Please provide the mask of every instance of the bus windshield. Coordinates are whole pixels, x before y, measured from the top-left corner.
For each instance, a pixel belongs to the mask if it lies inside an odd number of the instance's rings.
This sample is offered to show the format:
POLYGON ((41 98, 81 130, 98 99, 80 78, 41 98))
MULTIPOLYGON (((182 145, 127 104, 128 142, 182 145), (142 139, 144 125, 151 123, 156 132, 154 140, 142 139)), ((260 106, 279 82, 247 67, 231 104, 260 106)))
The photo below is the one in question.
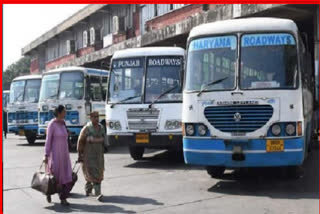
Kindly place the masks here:
POLYGON ((26 83, 24 99, 25 102, 30 102, 37 103, 39 101, 39 97, 41 81, 40 79, 35 79, 37 80, 27 80, 26 83))
POLYGON ((150 103, 154 101, 159 102, 178 101, 182 101, 181 88, 182 64, 182 57, 149 57, 147 60, 146 88, 145 91, 145 102, 150 103), (164 95, 157 100, 156 100, 161 94, 170 89, 175 87, 176 88, 164 95))
POLYGON ((130 103, 141 103, 142 87, 143 77, 144 73, 143 60, 142 58, 128 58, 122 59, 113 60, 112 65, 112 69, 110 73, 110 80, 109 91, 108 102, 113 103, 123 102, 130 103), (131 97, 133 99, 127 99, 131 97))
POLYGON ((292 35, 284 33, 269 33, 267 34, 247 34, 242 36, 241 41, 241 53, 240 88, 243 89, 250 89, 287 88, 295 88, 295 80, 297 77, 297 52, 294 38, 292 35))
POLYGON ((237 37, 232 35, 227 36, 209 37, 196 39, 192 41, 189 46, 188 57, 187 62, 186 81, 186 85, 185 87, 187 91, 197 91, 204 90, 202 91, 221 90, 230 90, 235 88, 235 68, 237 56, 237 37), (217 84, 210 84, 215 82, 217 84))
POLYGON ((84 76, 82 72, 78 72, 76 71, 74 72, 63 72, 61 75, 60 90, 59 95, 59 99, 74 99, 79 100, 83 98, 84 92, 84 76))
POLYGON ((56 99, 58 95, 58 90, 60 75, 56 73, 57 74, 47 74, 43 76, 41 88, 40 93, 40 101, 43 101, 49 99, 56 99))
POLYGON ((11 84, 10 89, 10 103, 21 102, 23 101, 24 90, 26 82, 25 80, 21 80, 17 81, 13 81, 11 84))

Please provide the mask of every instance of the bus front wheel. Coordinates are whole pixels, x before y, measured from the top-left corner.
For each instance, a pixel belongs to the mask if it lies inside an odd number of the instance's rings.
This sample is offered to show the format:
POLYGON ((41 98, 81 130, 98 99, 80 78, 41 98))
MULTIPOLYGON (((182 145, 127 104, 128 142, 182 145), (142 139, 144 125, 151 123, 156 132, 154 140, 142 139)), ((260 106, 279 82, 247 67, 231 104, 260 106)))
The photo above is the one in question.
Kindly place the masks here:
POLYGON ((225 169, 225 167, 215 166, 207 166, 206 169, 208 174, 213 178, 221 178, 223 176, 225 169))
POLYGON ((36 140, 36 134, 27 134, 26 137, 29 144, 34 144, 36 140))
POLYGON ((131 157, 135 160, 141 160, 143 156, 144 152, 144 147, 130 146, 129 145, 129 149, 131 157))

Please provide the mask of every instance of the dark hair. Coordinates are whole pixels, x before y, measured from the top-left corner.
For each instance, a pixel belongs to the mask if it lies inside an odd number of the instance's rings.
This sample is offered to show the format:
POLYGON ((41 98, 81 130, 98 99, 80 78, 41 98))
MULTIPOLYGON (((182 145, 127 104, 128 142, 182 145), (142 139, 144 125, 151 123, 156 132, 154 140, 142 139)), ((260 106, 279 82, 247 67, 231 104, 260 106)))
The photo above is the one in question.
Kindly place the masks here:
POLYGON ((63 105, 59 105, 59 106, 55 108, 54 112, 54 116, 57 117, 58 117, 58 114, 62 112, 65 108, 63 105))

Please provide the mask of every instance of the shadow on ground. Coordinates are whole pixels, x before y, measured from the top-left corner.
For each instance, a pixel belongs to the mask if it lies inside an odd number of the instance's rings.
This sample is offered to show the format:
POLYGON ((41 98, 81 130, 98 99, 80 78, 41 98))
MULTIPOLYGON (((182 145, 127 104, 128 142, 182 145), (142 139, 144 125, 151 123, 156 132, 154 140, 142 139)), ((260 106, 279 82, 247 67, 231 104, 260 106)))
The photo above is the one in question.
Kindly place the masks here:
POLYGON ((174 151, 166 151, 159 153, 149 157, 145 157, 141 160, 131 164, 125 166, 125 167, 132 168, 142 168, 153 169, 174 170, 186 170, 191 169, 195 170, 199 169, 200 170, 204 169, 203 167, 199 166, 195 166, 187 165, 184 163, 183 154, 182 152, 174 151))
POLYGON ((237 195, 260 196, 274 198, 296 199, 309 198, 319 199, 319 150, 314 150, 305 162, 303 166, 302 178, 296 179, 290 179, 287 175, 286 168, 255 168, 236 171, 226 174, 215 185, 208 189, 209 192, 237 195))
POLYGON ((97 205, 79 204, 73 203, 70 205, 66 207, 61 205, 57 203, 56 203, 51 206, 47 207, 44 208, 46 209, 54 211, 58 213, 70 213, 74 212, 93 213, 137 213, 135 212, 136 211, 126 210, 120 207, 112 205, 97 205))

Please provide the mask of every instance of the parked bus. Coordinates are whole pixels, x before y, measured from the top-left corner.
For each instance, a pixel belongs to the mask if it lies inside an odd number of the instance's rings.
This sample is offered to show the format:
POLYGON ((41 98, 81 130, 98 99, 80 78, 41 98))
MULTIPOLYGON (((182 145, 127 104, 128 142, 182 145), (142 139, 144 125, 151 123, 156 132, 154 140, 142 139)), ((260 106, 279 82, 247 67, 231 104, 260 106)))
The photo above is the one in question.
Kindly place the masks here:
POLYGON ((71 135, 69 141, 69 146, 71 150, 75 150, 78 137, 82 128, 89 120, 89 114, 93 111, 98 111, 100 121, 105 127, 105 100, 107 87, 108 71, 96 69, 80 67, 68 67, 52 70, 44 73, 43 75, 42 84, 40 92, 39 111, 39 135, 45 135, 47 126, 50 121, 54 116, 53 113, 55 108, 60 104, 65 106, 66 110, 66 117, 65 119, 67 128, 71 135))
POLYGON ((181 110, 182 104, 182 83, 183 73, 184 49, 176 47, 148 47, 146 48, 137 48, 118 51, 113 55, 111 67, 106 108, 107 120, 107 136, 110 144, 117 142, 128 142, 131 156, 134 160, 142 159, 145 148, 161 149, 182 150, 181 110))
POLYGON ((249 18, 223 21, 203 25, 193 28, 188 39, 187 63, 183 104, 182 120, 184 129, 183 146, 185 162, 189 164, 205 165, 211 177, 221 177, 227 168, 288 166, 289 172, 296 176, 297 170, 306 158, 309 150, 312 130, 313 95, 313 70, 311 66, 311 59, 295 23, 287 19, 265 18, 249 18))
POLYGON ((14 133, 20 136, 25 136, 29 144, 33 144, 37 139, 38 123, 37 108, 39 99, 39 95, 41 82, 41 75, 27 75, 25 76, 21 76, 14 79, 13 80, 10 86, 10 90, 9 101, 7 108, 8 114, 8 132, 14 133))

